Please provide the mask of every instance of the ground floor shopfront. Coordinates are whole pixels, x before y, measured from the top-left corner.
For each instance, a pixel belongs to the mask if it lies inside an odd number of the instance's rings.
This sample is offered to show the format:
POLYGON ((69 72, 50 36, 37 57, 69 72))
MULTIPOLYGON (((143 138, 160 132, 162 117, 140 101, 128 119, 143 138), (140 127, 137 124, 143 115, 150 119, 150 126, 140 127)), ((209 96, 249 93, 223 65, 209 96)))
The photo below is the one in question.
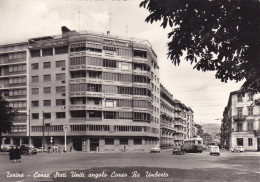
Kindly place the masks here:
MULTIPOLYGON (((118 137, 116 136, 112 137, 94 136, 96 137, 88 136, 66 136, 66 150, 68 151, 72 150, 73 151, 104 151, 108 152, 129 151, 148 151, 154 146, 159 144, 159 139, 155 137, 136 137, 130 136, 132 137, 122 136, 118 137)), ((65 136, 50 136, 52 137, 46 136, 45 137, 39 136, 40 137, 34 136, 36 137, 6 137, 2 139, 3 146, 8 145, 15 145, 19 146, 23 144, 28 144, 33 145, 38 148, 38 147, 42 147, 46 150, 54 145, 62 149, 60 150, 65 150, 65 136)))
POLYGON ((246 151, 260 151, 260 135, 256 135, 258 134, 251 132, 253 133, 243 132, 234 132, 231 134, 230 141, 230 147, 242 146, 244 147, 246 151))

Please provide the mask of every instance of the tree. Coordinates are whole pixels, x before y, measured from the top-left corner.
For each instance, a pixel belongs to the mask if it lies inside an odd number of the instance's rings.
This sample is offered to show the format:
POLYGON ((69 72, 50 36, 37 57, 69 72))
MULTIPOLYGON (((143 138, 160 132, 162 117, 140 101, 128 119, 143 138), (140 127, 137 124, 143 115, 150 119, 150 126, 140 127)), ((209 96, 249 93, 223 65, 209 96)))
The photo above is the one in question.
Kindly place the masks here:
POLYGON ((202 126, 198 124, 196 124, 193 126, 197 128, 197 132, 196 135, 201 136, 203 135, 204 131, 202 128, 202 126))
POLYGON ((161 27, 166 28, 168 24, 173 30, 167 35, 170 40, 168 44, 168 56, 175 65, 179 65, 181 57, 185 55, 185 59, 194 65, 193 69, 205 71, 216 71, 215 77, 223 82, 227 82, 228 80, 245 81, 241 88, 242 93, 249 92, 253 93, 260 92, 260 41, 259 37, 260 29, 260 4, 259 0, 173 0, 143 0, 140 5, 148 10, 150 14, 145 21, 151 23, 162 20, 161 27))
POLYGON ((8 102, 1 96, 0 97, 0 148, 1 150, 2 138, 2 134, 4 134, 8 132, 10 133, 13 125, 12 122, 14 118, 17 113, 17 111, 13 110, 13 108, 8 106, 8 102))

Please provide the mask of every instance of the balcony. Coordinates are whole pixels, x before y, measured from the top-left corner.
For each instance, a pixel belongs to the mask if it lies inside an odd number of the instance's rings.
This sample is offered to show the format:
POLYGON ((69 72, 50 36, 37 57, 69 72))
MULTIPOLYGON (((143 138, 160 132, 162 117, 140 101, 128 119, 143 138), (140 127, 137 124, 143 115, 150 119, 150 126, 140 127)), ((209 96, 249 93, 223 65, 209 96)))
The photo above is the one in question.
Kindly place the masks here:
POLYGON ((84 105, 72 105, 71 107, 70 105, 70 110, 86 110, 86 106, 84 105))
POLYGON ((136 75, 140 75, 150 77, 148 78, 152 79, 152 76, 150 72, 148 71, 138 70, 134 70, 134 74, 136 75))
POLYGON ((70 65, 70 69, 71 71, 75 70, 79 71, 77 70, 86 70, 86 65, 84 64, 80 65, 70 65))
POLYGON ((235 115, 237 116, 233 116, 234 121, 237 122, 244 122, 246 118, 246 115, 235 115))
POLYGON ((52 47, 60 45, 67 45, 69 44, 69 40, 67 39, 48 39, 50 40, 45 40, 37 41, 29 40, 29 48, 35 48, 48 47, 52 47))
POLYGON ((254 134, 256 137, 260 136, 260 129, 256 130, 253 130, 254 134))
POLYGON ((137 63, 145 63, 151 67, 152 67, 152 65, 150 61, 146 58, 136 57, 135 56, 133 61, 137 63))
POLYGON ((19 62, 23 63, 21 62, 26 62, 26 58, 22 58, 20 59, 16 59, 10 60, 0 61, 0 66, 3 65, 15 63, 21 63, 19 62))

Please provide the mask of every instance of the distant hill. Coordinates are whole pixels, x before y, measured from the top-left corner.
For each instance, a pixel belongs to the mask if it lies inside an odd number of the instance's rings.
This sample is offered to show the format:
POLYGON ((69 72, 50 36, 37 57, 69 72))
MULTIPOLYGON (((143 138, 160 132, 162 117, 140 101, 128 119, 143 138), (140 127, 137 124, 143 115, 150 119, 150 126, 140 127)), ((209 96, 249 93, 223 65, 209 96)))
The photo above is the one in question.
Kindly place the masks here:
POLYGON ((202 124, 201 122, 200 126, 201 125, 204 132, 204 133, 208 133, 213 136, 214 136, 219 133, 220 133, 220 129, 221 125, 220 123, 213 123, 215 124, 209 123, 204 123, 202 124))

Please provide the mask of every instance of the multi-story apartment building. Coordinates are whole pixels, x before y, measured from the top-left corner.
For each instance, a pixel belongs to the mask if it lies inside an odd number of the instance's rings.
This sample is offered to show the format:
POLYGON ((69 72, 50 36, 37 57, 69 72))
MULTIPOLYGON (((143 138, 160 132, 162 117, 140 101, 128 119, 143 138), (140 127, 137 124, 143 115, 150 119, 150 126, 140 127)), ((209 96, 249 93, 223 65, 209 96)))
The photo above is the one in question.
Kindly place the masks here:
POLYGON ((57 145, 65 148, 64 144, 66 138, 66 148, 82 151, 98 150, 103 151, 136 150, 148 150, 154 145, 159 143, 160 131, 160 96, 159 69, 156 55, 147 41, 139 41, 132 39, 121 38, 116 36, 95 33, 71 31, 66 27, 62 27, 62 34, 57 36, 51 36, 32 38, 25 42, 16 44, 0 46, 0 93, 19 113, 14 122, 12 133, 4 136, 3 143, 18 145, 24 143, 32 144, 38 147, 42 146, 57 145))
POLYGON ((8 101, 10 106, 16 109, 19 113, 15 118, 13 122, 13 132, 8 135, 10 137, 3 138, 3 143, 8 143, 12 142, 13 144, 26 143, 28 142, 28 138, 27 122, 29 112, 28 97, 29 95, 28 90, 29 86, 28 65, 29 54, 28 49, 27 42, 21 42, 23 43, 9 44, 11 45, 0 46, 0 92, 3 97, 8 101))
POLYGON ((160 144, 162 148, 169 148, 177 144, 179 144, 183 143, 183 140, 195 136, 195 129, 193 117, 193 113, 192 109, 187 107, 182 103, 179 101, 175 99, 173 99, 173 95, 161 84, 160 87, 161 93, 160 100, 161 106, 160 111, 161 109, 161 125, 160 123, 161 128, 160 132, 161 132, 160 144))
POLYGON ((256 150, 260 151, 260 93, 254 94, 247 93, 243 95, 238 91, 235 91, 230 93, 228 104, 225 109, 223 115, 224 117, 222 121, 221 133, 221 137, 222 143, 228 147, 243 146, 247 150, 256 150))

